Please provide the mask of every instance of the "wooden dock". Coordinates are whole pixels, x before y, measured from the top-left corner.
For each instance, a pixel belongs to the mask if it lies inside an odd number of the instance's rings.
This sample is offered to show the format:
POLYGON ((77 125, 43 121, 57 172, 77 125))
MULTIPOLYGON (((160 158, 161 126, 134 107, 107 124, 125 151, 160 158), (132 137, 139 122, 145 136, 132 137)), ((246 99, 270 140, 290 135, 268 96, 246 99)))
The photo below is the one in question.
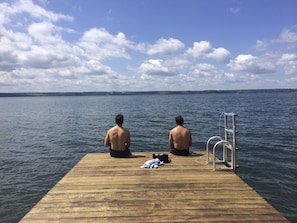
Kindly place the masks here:
POLYGON ((108 153, 100 154, 88 154, 63 178, 39 201, 33 209, 24 216, 20 223, 33 222, 125 222, 129 223, 138 222, 232 222, 289 222, 283 216, 250 187, 231 171, 212 171, 212 164, 207 164, 205 152, 196 152, 190 157, 179 157, 170 154, 172 162, 156 169, 145 169, 139 168, 144 162, 152 158, 152 153, 144 153, 134 153, 135 158, 111 158, 108 153))

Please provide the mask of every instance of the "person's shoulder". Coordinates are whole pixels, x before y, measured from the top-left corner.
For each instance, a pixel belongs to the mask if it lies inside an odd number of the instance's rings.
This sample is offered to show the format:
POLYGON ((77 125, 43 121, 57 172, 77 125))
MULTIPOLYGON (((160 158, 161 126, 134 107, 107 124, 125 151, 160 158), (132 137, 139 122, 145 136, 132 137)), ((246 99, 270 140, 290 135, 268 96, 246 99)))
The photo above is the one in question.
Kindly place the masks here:
POLYGON ((126 128, 122 127, 123 130, 127 132, 128 132, 130 131, 126 128))
POLYGON ((189 132, 190 131, 187 127, 183 126, 180 126, 179 131, 184 132, 189 132))
POLYGON ((189 128, 185 128, 187 132, 191 133, 191 130, 189 128))
POLYGON ((189 131, 191 130, 188 128, 183 126, 183 128, 189 131))
POLYGON ((179 129, 176 127, 175 127, 171 129, 170 132, 175 132, 179 129))
POLYGON ((114 131, 112 130, 116 129, 116 126, 111 127, 108 131, 109 132, 114 131))

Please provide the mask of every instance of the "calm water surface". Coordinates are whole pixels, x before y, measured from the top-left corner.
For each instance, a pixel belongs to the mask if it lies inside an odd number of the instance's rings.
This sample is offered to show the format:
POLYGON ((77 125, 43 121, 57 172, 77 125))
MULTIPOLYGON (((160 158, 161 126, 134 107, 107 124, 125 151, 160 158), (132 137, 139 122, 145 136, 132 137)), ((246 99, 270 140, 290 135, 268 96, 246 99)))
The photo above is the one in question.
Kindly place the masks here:
POLYGON ((24 97, 0 98, 0 203, 0 222, 18 222, 70 169, 87 153, 109 152, 107 148, 103 147, 103 140, 108 129, 114 125, 114 116, 118 113, 124 114, 125 118, 124 126, 130 130, 132 138, 131 151, 163 151, 168 149, 167 140, 169 130, 175 126, 174 117, 180 114, 184 116, 185 126, 191 129, 193 138, 192 150, 205 150, 205 144, 209 137, 223 133, 221 112, 237 112, 238 146, 239 150, 237 154, 239 167, 237 174, 286 217, 292 222, 297 222, 297 92, 287 92, 218 93, 192 94, 146 95, 43 97, 24 97))

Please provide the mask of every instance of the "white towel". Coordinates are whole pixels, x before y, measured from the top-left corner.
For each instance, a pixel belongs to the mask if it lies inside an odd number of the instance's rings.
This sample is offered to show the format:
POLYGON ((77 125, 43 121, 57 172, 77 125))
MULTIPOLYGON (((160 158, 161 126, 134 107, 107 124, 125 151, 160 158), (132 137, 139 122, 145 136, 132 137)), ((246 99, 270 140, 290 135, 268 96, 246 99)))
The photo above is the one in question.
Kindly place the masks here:
POLYGON ((164 162, 159 160, 157 157, 156 159, 152 159, 145 162, 141 167, 142 168, 157 168, 161 165, 164 165, 164 162))

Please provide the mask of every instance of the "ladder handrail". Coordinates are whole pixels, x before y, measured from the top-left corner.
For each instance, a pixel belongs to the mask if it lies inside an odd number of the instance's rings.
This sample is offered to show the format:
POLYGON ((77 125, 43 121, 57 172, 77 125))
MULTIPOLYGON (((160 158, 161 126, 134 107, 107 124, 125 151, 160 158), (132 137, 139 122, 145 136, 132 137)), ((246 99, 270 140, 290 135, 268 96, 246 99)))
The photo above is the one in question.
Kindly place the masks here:
POLYGON ((214 168, 215 171, 216 158, 215 151, 216 153, 216 148, 221 144, 223 144, 223 159, 219 161, 221 163, 230 164, 231 168, 227 168, 230 169, 235 170, 237 166, 236 165, 236 136, 237 132, 236 127, 236 118, 237 114, 233 113, 223 113, 224 115, 224 138, 220 136, 213 136, 208 139, 206 146, 207 158, 207 162, 209 163, 213 162, 214 168), (209 149, 210 151, 209 145, 212 140, 216 140, 219 142, 216 142, 212 148, 213 152, 213 160, 211 161, 210 157, 209 156, 209 149), (227 149, 231 150, 231 163, 229 162, 227 157, 228 155, 227 149), (229 117, 233 118, 232 119, 231 122, 230 122, 229 117), (229 127, 229 124, 233 125, 229 127))
POLYGON ((224 139, 220 136, 213 136, 209 138, 206 145, 207 160, 207 163, 210 163, 209 152, 209 145, 211 141, 216 140, 220 141, 224 139))
MULTIPOLYGON (((218 142, 214 145, 213 150, 213 155, 215 159, 216 155, 216 151, 217 147, 221 144, 223 144, 223 148, 223 152, 225 152, 224 150, 227 149, 231 150, 233 153, 234 149, 233 146, 227 141, 225 140, 223 140, 218 142)), ((233 156, 232 155, 231 158, 231 165, 230 169, 233 169, 231 170, 235 169, 234 164, 233 160, 234 161, 233 156)), ((216 166, 217 162, 215 160, 213 163, 213 170, 216 170, 216 166)), ((222 161, 225 162, 225 160, 222 161)))

